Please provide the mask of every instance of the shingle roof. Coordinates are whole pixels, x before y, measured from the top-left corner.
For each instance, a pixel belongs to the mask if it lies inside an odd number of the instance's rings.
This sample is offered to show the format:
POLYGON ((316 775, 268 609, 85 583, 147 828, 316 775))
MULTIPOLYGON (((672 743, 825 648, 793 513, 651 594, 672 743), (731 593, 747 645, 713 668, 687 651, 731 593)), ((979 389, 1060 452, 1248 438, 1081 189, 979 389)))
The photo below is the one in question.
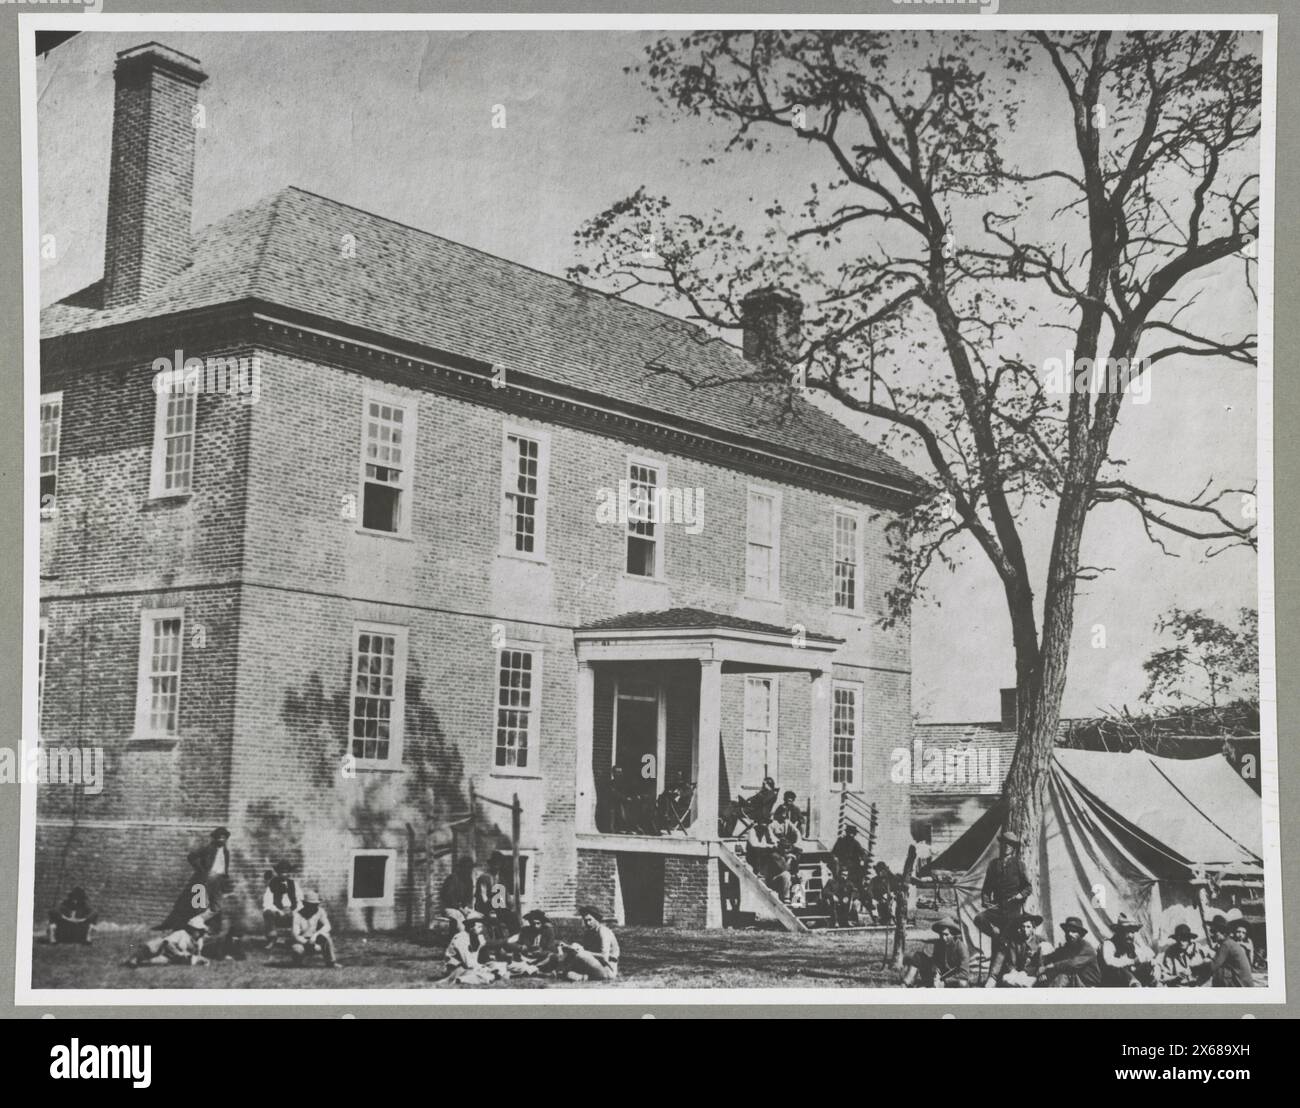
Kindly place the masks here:
MULTIPOLYGON (((663 610, 631 612, 605 618, 580 627, 579 631, 683 630, 720 628, 787 637, 791 636, 791 628, 695 608, 682 607, 663 610)), ((822 634, 804 631, 804 638, 829 643, 839 643, 843 640, 822 634)))
POLYGON ((792 409, 751 383, 696 389, 673 373, 698 381, 741 374, 745 365, 738 351, 692 324, 296 188, 287 188, 212 225, 196 236, 193 263, 158 293, 132 305, 99 311, 97 284, 42 311, 42 338, 46 338, 251 298, 520 372, 610 399, 677 416, 864 473, 891 486, 923 494, 927 487, 915 474, 831 416, 796 397, 792 409), (354 235, 355 258, 340 247, 354 235))

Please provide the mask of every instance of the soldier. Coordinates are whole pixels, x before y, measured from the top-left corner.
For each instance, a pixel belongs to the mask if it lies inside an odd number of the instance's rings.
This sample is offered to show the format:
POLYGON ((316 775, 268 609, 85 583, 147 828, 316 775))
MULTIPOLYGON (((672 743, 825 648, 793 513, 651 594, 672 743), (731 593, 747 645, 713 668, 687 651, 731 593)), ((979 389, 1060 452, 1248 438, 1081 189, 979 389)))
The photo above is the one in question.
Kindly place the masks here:
POLYGON ((1103 943, 1100 952, 1101 981, 1103 986, 1118 987, 1132 987, 1151 984, 1155 956, 1153 951, 1137 938, 1141 926, 1122 913, 1114 925, 1112 937, 1103 943))
POLYGON ((1173 931, 1171 943, 1155 963, 1155 984, 1162 987, 1191 987, 1201 985, 1208 976, 1210 957, 1189 925, 1181 922, 1173 931))
POLYGON ((831 849, 832 856, 844 871, 847 878, 857 889, 862 890, 868 860, 867 851, 858 838, 858 827, 848 823, 842 835, 837 838, 831 849))
POLYGON ((833 928, 848 926, 853 922, 854 907, 857 897, 856 891, 848 879, 842 867, 836 863, 832 878, 822 889, 821 900, 829 915, 829 926, 833 928))
POLYGON ((123 965, 133 968, 144 965, 208 965, 208 959, 203 956, 203 948, 208 929, 204 916, 200 913, 187 920, 183 926, 168 934, 144 941, 123 965))
POLYGON ((1101 974, 1096 949, 1088 938, 1088 930, 1078 917, 1070 916, 1060 926, 1065 938, 1062 945, 1043 957, 1041 968, 1043 982, 1048 986, 1059 987, 1098 987, 1101 983, 1101 974))
POLYGON ((1019 932, 1006 943, 1001 945, 993 957, 985 987, 1030 987, 1035 984, 1040 972, 1045 943, 1042 942, 1037 930, 1043 921, 1042 916, 1024 911, 1015 922, 1019 932))
POLYGON ((1254 987, 1254 979, 1249 959, 1243 947, 1230 936, 1231 924, 1222 916, 1216 916, 1210 923, 1211 944, 1214 948, 1214 954, 1209 967, 1210 984, 1214 987, 1254 987))
POLYGON ((931 926, 938 936, 931 943, 931 952, 918 951, 907 955, 905 962, 907 968, 903 982, 904 987, 969 988, 969 956, 956 922, 949 917, 944 917, 931 926))
POLYGON ((305 958, 314 953, 321 953, 327 968, 339 968, 340 963, 336 961, 329 920, 318 894, 312 890, 303 894, 301 905, 292 917, 292 949, 294 964, 301 964, 305 958))
POLYGON ((973 922, 977 929, 997 941, 1005 930, 1009 935, 1012 924, 1023 913, 1025 901, 1032 889, 1020 858, 1021 840, 1007 828, 1000 836, 1000 856, 989 864, 982 892, 981 911, 975 915, 973 922))

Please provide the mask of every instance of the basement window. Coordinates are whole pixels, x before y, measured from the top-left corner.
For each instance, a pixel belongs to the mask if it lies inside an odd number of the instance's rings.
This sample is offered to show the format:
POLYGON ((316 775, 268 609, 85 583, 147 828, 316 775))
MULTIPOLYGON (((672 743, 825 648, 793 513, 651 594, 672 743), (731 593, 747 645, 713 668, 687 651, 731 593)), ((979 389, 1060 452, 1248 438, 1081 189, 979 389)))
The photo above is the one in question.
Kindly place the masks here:
POLYGON ((394 534, 409 534, 411 477, 414 457, 415 425, 415 409, 392 398, 368 393, 363 403, 361 498, 361 523, 364 530, 394 534))
POLYGON ((387 907, 393 905, 396 868, 396 851, 388 848, 352 851, 349 890, 349 904, 353 906, 370 907, 387 907))

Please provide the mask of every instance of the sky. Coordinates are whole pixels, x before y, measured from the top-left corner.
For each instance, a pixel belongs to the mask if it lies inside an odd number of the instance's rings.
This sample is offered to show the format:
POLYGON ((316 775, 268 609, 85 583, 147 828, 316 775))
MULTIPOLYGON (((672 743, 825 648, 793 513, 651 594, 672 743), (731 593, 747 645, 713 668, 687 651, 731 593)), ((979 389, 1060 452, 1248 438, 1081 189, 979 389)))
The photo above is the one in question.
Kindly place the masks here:
MULTIPOLYGON (((688 210, 719 209, 743 226, 758 227, 763 209, 774 196, 801 199, 809 178, 803 157, 746 156, 703 165, 719 132, 702 120, 657 124, 635 134, 634 121, 655 109, 649 93, 626 70, 655 36, 646 32, 417 32, 398 33, 82 34, 59 46, 38 68, 38 144, 41 233, 56 237, 56 260, 43 262, 41 303, 50 303, 98 279, 102 269, 115 53, 153 37, 200 60, 211 78, 200 92, 207 125, 198 131, 194 204, 196 229, 292 184, 557 275, 576 261, 572 234, 587 219, 642 186, 688 210)), ((1080 588, 1064 715, 1087 716, 1123 706, 1140 709, 1143 659, 1160 644, 1153 623, 1169 607, 1204 608, 1223 619, 1257 602, 1256 556, 1238 549, 1208 560, 1201 545, 1175 540, 1171 559, 1145 540, 1137 514, 1123 506, 1103 506, 1092 513, 1084 539, 1083 562, 1114 569, 1080 588)), ((1228 487, 1250 486, 1256 468, 1255 371, 1221 362, 1168 360, 1154 378, 1151 404, 1127 407, 1113 441, 1132 482, 1189 498, 1211 478, 1228 487)), ((1014 661, 1003 594, 988 563, 971 551, 952 574, 943 569, 930 580, 933 596, 913 613, 913 709, 927 722, 996 719, 999 688, 1013 683, 1014 661)), ((1055 88, 1044 82, 1020 141, 1034 143, 1038 157, 1071 166, 1072 147, 1055 88)), ((1025 523, 1026 548, 1041 582, 1052 533, 1048 517, 1031 517, 1025 523)), ((1205 282, 1203 301, 1223 316, 1242 310, 1217 274, 1205 282)), ((1059 337, 1040 346, 1042 356, 1056 352, 1059 337)))

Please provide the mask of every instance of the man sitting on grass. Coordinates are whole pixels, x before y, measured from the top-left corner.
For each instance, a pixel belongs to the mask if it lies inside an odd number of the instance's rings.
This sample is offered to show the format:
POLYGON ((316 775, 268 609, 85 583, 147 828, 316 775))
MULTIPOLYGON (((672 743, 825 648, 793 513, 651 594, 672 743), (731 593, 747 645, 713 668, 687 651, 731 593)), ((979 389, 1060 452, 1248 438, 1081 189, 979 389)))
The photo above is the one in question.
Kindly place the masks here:
POLYGON ((301 906, 293 913, 291 929, 291 948, 294 964, 301 965, 312 953, 321 953, 325 966, 329 968, 339 968, 340 964, 336 961, 329 920, 318 893, 309 891, 303 894, 301 906))
POLYGON ((617 977, 620 954, 619 944, 613 932, 605 923, 601 914, 595 907, 587 906, 579 910, 584 929, 581 944, 560 943, 559 947, 563 960, 563 967, 569 980, 611 981, 617 977))
POLYGON ((49 944, 90 944, 98 917, 91 907, 84 889, 80 887, 74 887, 57 908, 49 914, 48 938, 49 944))
POLYGON ((933 942, 930 954, 923 951, 908 954, 905 960, 907 968, 903 983, 905 987, 966 988, 970 985, 968 951, 961 937, 957 923, 949 917, 944 917, 931 926, 938 936, 933 942))
POLYGON ((203 944, 209 928, 202 914, 193 917, 181 928, 141 943, 123 965, 133 968, 146 965, 208 965, 208 959, 203 956, 203 944))

